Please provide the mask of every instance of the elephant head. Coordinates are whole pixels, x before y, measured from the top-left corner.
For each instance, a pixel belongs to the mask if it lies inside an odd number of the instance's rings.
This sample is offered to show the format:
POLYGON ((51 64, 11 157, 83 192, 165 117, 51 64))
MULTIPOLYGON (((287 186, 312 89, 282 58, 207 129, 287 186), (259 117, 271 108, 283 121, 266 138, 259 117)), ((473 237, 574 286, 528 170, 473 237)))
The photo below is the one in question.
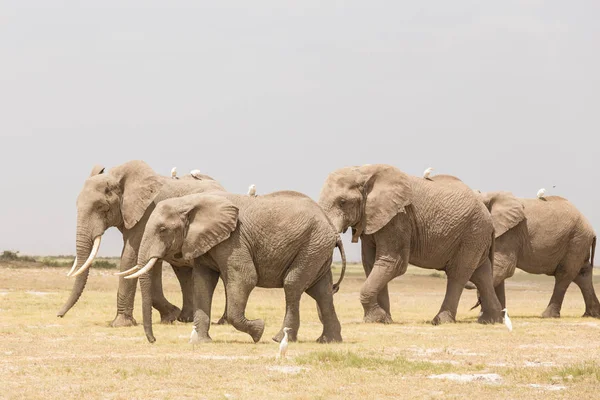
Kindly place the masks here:
POLYGON ((510 192, 501 191, 497 192, 490 192, 482 193, 477 191, 481 199, 489 211, 491 215, 496 237, 497 238, 516 226, 525 219, 524 207, 520 200, 510 192))
POLYGON ((385 226, 397 214, 405 211, 405 207, 411 204, 412 190, 409 176, 392 166, 377 164, 358 167, 347 167, 334 171, 328 176, 320 194, 319 203, 337 230, 341 233, 352 227, 353 235, 352 242, 357 242, 362 233, 373 234, 385 226))
POLYGON ((236 228, 238 219, 238 208, 224 196, 205 194, 193 194, 181 197, 165 200, 159 203, 151 215, 145 229, 138 256, 138 265, 132 270, 140 270, 126 278, 134 278, 150 270, 156 261, 163 258, 180 259, 189 263, 229 237, 236 228), (140 269, 142 265, 146 266, 140 269))
POLYGON ((142 301, 144 328, 149 341, 154 343, 151 318, 152 302, 149 278, 147 274, 158 260, 164 258, 180 260, 185 263, 193 265, 193 260, 227 239, 236 228, 238 220, 238 208, 225 197, 206 194, 194 194, 176 198, 161 201, 152 213, 146 225, 138 257, 138 266, 122 273, 123 274, 134 272, 125 279, 140 277, 140 285, 142 293, 142 301))
POLYGON ((160 191, 162 184, 160 177, 144 161, 131 161, 111 169, 107 174, 102 166, 95 166, 92 170, 90 177, 86 180, 77 200, 76 259, 68 276, 78 276, 69 299, 57 315, 62 317, 77 301, 85 286, 91 265, 98 251, 102 235, 109 227, 116 227, 130 229, 139 221, 160 191))

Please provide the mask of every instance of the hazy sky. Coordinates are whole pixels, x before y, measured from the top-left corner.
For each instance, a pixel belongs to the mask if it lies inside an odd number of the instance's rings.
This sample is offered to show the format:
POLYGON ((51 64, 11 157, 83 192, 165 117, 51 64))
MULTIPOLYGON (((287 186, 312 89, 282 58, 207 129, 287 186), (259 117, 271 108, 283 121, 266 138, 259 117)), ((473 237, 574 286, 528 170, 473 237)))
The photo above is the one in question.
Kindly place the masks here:
MULTIPOLYGON (((418 1, 408 2, 340 1, 230 1, 226 2, 138 1, 15 1, 4 1, 0 9, 0 168, 2 175, 0 198, 0 249, 12 249, 31 254, 73 254, 75 249, 76 198, 93 165, 99 162, 109 168, 132 159, 143 159, 162 175, 176 165, 181 173, 197 168, 219 180, 230 192, 245 192, 250 183, 256 183, 259 194, 286 188, 301 191, 316 199, 328 173, 339 167, 369 163, 390 163, 413 175, 432 165, 437 173, 452 173, 479 190, 509 190, 520 196, 533 197, 541 186, 572 201, 600 232, 599 167, 600 113, 600 1, 418 1)), ((105 236, 100 255, 118 255, 121 247, 120 233, 113 228, 105 236)), ((350 259, 359 259, 359 244, 346 247, 350 259)))

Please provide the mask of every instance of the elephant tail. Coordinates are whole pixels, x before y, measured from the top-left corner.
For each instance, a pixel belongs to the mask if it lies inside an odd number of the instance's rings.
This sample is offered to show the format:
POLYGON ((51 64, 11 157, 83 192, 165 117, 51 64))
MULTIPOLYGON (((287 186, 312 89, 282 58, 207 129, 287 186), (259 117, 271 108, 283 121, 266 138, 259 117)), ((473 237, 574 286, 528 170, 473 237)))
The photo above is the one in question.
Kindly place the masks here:
POLYGON ((596 244, 596 236, 594 236, 591 247, 591 254, 590 263, 593 269, 594 265, 594 260, 596 244))
MULTIPOLYGON (((496 233, 492 232, 492 241, 488 254, 488 258, 489 258, 492 271, 492 275, 493 273, 494 262, 495 246, 495 234, 496 233)), ((481 298, 479 292, 477 292, 478 300, 476 304, 472 307, 469 309, 472 310, 481 305, 481 298)), ((465 288, 470 289, 477 288, 470 282, 469 281, 465 287, 465 288)))
POLYGON ((339 290, 340 284, 342 281, 344 277, 346 268, 346 257, 341 237, 338 236, 336 244, 336 247, 339 249, 342 261, 342 267, 341 274, 338 281, 333 285, 333 294, 337 293, 339 290))

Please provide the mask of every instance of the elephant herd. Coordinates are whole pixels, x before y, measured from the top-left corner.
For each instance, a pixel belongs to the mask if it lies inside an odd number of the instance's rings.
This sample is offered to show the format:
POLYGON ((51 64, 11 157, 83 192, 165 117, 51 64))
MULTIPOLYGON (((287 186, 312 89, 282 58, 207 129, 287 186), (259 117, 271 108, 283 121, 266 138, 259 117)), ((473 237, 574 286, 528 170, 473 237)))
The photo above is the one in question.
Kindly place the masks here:
POLYGON ((366 322, 391 323, 388 282, 406 272, 409 263, 424 268, 446 271, 447 280, 446 296, 432 324, 454 322, 460 297, 465 287, 477 289, 481 308, 478 323, 501 323, 506 302, 504 281, 513 275, 517 267, 529 273, 555 276, 554 292, 542 317, 559 317, 564 294, 572 281, 580 288, 585 302, 585 316, 600 318, 600 305, 591 282, 596 236, 589 222, 568 200, 555 196, 527 199, 517 198, 509 192, 482 193, 473 190, 456 177, 444 175, 413 177, 390 165, 367 165, 337 169, 328 175, 317 202, 296 191, 280 191, 265 195, 229 193, 213 178, 198 172, 180 177, 158 175, 144 161, 131 161, 106 171, 102 166, 94 166, 77 199, 76 259, 68 275, 76 278, 70 296, 57 315, 62 318, 76 303, 84 289, 103 234, 109 227, 117 227, 122 233, 124 243, 120 266, 116 316, 110 326, 134 326, 133 307, 138 277, 142 294, 144 329, 149 342, 155 341, 152 329, 152 307, 158 309, 163 323, 193 321, 198 341, 209 341, 212 298, 219 277, 225 285, 226 307, 220 322, 227 322, 259 342, 264 330, 264 321, 245 318, 246 305, 253 287, 284 288, 286 309, 281 331, 272 340, 281 341, 287 326, 289 341, 297 340, 300 296, 305 292, 315 300, 323 331, 318 342, 338 342, 342 340, 341 327, 334 306, 334 296, 343 278, 346 264, 344 249, 339 234, 351 227, 353 243, 360 241, 366 279, 359 294, 366 322), (172 265, 182 289, 183 305, 180 309, 165 299, 162 288, 162 260, 172 265), (331 266, 335 247, 340 251, 343 271, 334 285, 331 266))

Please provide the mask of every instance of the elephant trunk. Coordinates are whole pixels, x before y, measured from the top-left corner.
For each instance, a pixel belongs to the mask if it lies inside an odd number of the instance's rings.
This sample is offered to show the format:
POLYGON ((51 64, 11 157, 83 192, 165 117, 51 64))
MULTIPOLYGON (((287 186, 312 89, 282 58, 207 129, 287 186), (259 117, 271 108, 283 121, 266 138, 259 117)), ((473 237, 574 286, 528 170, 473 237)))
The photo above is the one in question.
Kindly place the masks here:
POLYGON ((142 274, 139 279, 142 296, 142 302, 143 324, 145 333, 147 338, 150 343, 154 343, 156 340, 153 335, 152 324, 152 293, 151 289, 152 283, 150 274, 142 274))
MULTIPOLYGON (((89 275, 89 269, 87 269, 77 276, 69 297, 66 303, 65 303, 57 314, 58 317, 62 317, 76 304, 84 289, 89 275)), ((87 234, 80 229, 79 228, 76 240, 76 252, 77 254, 74 266, 80 268, 88 258, 92 250, 92 242, 87 234)))

